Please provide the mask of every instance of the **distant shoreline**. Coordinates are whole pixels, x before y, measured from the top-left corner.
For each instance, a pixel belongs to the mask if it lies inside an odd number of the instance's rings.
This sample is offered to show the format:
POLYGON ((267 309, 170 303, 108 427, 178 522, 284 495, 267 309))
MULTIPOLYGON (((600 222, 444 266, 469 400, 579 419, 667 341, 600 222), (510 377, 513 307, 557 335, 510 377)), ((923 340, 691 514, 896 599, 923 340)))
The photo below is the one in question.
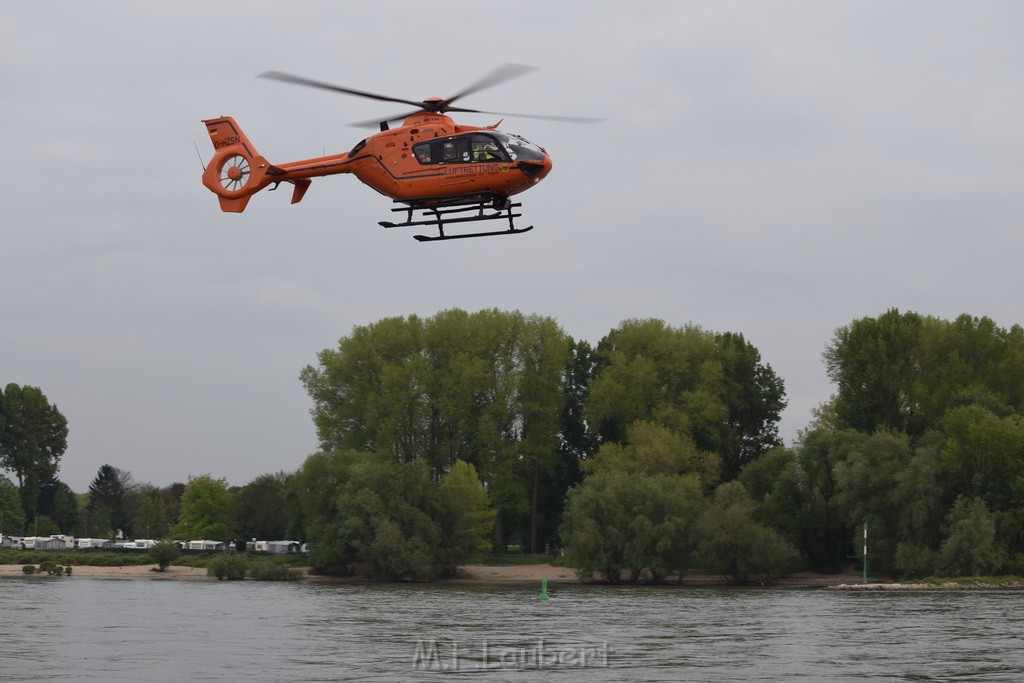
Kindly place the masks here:
MULTIPOLYGON (((440 585, 527 585, 539 587, 545 579, 550 586, 571 584, 578 585, 603 585, 598 582, 580 581, 572 569, 544 564, 528 565, 468 565, 460 568, 457 577, 431 582, 440 585)), ((52 577, 52 580, 73 580, 78 577, 123 579, 182 580, 217 580, 207 574, 206 569, 171 565, 163 572, 154 571, 155 565, 121 566, 115 567, 80 565, 73 567, 72 577, 52 577)), ((858 581, 858 576, 850 572, 837 574, 819 574, 807 572, 796 574, 764 585, 769 587, 792 588, 836 588, 858 581)), ((719 575, 687 574, 681 583, 669 582, 665 587, 733 586, 719 575)), ((308 568, 303 568, 303 580, 330 583, 371 583, 368 579, 357 577, 339 577, 308 574, 308 568)), ((0 565, 0 577, 26 577, 20 564, 0 565)), ((747 585, 760 586, 756 583, 747 585)))
MULTIPOLYGON (((921 583, 904 583, 881 581, 874 576, 869 583, 863 583, 860 573, 849 571, 829 575, 803 571, 775 581, 762 583, 754 582, 737 586, 741 588, 823 589, 845 591, 898 591, 1024 589, 1024 579, 1010 578, 1005 580, 975 581, 968 580, 921 583)), ((600 582, 579 581, 572 569, 544 564, 527 565, 468 565, 460 568, 457 577, 429 582, 435 585, 511 585, 540 587, 541 582, 546 580, 550 588, 560 585, 607 585, 600 582)), ((38 578, 42 580, 72 580, 76 577, 115 579, 186 580, 217 581, 203 568, 170 565, 163 573, 155 571, 156 565, 121 566, 115 567, 84 565, 74 566, 72 577, 51 577, 35 575, 25 575, 20 564, 0 565, 0 579, 7 577, 38 578)), ((681 583, 669 582, 662 587, 731 587, 736 586, 719 575, 687 574, 681 583)), ((362 577, 340 577, 308 574, 308 568, 302 568, 302 580, 325 583, 378 583, 362 577)))
POLYGON ((1024 581, 1015 580, 984 582, 986 581, 956 581, 952 581, 912 583, 901 583, 897 582, 885 583, 864 583, 842 584, 826 587, 831 590, 854 591, 877 591, 884 592, 942 590, 995 590, 1018 589, 1024 588, 1024 581))

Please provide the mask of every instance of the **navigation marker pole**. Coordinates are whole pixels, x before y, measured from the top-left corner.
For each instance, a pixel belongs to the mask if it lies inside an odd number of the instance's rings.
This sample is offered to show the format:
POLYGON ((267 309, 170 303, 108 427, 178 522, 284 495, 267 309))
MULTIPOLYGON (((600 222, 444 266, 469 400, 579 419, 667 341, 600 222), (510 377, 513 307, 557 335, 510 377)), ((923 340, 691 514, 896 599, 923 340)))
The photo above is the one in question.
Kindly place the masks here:
POLYGON ((542 579, 541 593, 537 598, 537 600, 542 601, 546 601, 550 599, 547 590, 547 579, 542 579))
POLYGON ((867 557, 868 553, 867 548, 868 526, 867 522, 865 520, 863 528, 863 583, 867 585, 867 557))

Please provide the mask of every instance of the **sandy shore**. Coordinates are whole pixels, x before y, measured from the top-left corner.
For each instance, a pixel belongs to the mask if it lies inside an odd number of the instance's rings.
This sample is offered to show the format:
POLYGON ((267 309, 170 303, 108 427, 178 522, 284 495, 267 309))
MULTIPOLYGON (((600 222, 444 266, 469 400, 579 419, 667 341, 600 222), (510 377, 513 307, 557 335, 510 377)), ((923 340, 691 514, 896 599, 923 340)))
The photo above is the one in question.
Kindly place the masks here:
MULTIPOLYGON (((487 585, 520 585, 535 584, 539 586, 542 580, 547 580, 549 585, 577 583, 576 575, 571 569, 543 564, 506 566, 470 565, 460 568, 458 576, 439 583, 487 585)), ((154 572, 155 565, 117 567, 83 566, 74 566, 72 577, 129 578, 159 580, 216 580, 207 576, 205 568, 171 566, 164 572, 154 572)), ((778 581, 771 585, 790 588, 851 587, 861 588, 860 578, 855 572, 836 574, 799 573, 778 581)), ((702 586, 729 585, 721 576, 693 574, 685 577, 682 586, 702 586)), ((21 565, 0 565, 0 577, 24 576, 21 565)), ((309 580, 358 582, 362 579, 307 576, 309 580)), ((874 584, 890 586, 894 584, 874 584)))
MULTIPOLYGON (((460 569, 460 577, 447 581, 453 583, 502 584, 539 583, 543 579, 547 579, 550 584, 579 582, 574 571, 567 568, 544 565, 500 566, 470 565, 460 569)), ((838 574, 820 574, 807 572, 794 574, 770 584, 779 587, 806 588, 831 586, 857 581, 857 575, 851 572, 838 574)), ((719 575, 689 574, 684 577, 682 586, 706 586, 729 585, 729 582, 719 575)), ((674 581, 668 585, 678 585, 674 581)))
MULTIPOLYGON (((71 579, 77 576, 112 578, 142 578, 162 580, 179 579, 207 579, 206 568, 201 568, 170 566, 163 572, 155 571, 156 565, 110 567, 81 565, 73 567, 71 579)), ((13 576, 25 576, 21 565, 0 565, 0 577, 13 576)))

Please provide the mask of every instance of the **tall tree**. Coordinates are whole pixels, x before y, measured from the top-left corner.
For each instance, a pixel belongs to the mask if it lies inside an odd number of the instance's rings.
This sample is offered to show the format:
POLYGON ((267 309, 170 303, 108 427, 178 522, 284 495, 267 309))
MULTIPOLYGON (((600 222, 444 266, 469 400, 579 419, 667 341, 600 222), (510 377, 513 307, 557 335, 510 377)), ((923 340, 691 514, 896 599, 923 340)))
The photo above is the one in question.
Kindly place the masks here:
POLYGON ((235 525, 241 538, 245 539, 278 540, 287 538, 290 522, 287 513, 286 493, 291 475, 284 472, 273 474, 262 474, 241 488, 236 496, 235 517, 235 525))
POLYGON ((161 489, 161 496, 166 506, 168 523, 172 525, 177 521, 180 515, 181 506, 181 502, 185 489, 185 484, 181 482, 175 482, 161 489))
POLYGON ((89 488, 89 504, 87 509, 91 527, 98 536, 115 536, 119 530, 127 538, 132 535, 132 520, 135 486, 132 476, 126 471, 104 463, 99 469, 89 488), (103 527, 104 522, 109 526, 103 527))
POLYGON ((455 308, 425 320, 416 317, 384 319, 372 325, 358 327, 336 347, 319 353, 319 367, 306 367, 301 377, 314 402, 314 419, 323 449, 376 452, 396 463, 424 462, 438 481, 459 459, 474 465, 496 507, 495 542, 501 549, 512 535, 536 547, 539 537, 542 483, 557 469, 563 380, 569 351, 568 338, 552 319, 487 309, 473 314, 455 308))
POLYGON ((843 453, 836 445, 835 434, 825 429, 817 428, 804 432, 793 450, 777 449, 743 469, 739 478, 758 504, 765 519, 784 534, 801 552, 816 570, 832 570, 844 563, 851 552, 852 529, 839 505, 839 487, 836 470, 843 453))
POLYGON ((40 489, 39 508, 39 514, 48 516, 64 534, 74 534, 79 521, 79 515, 76 495, 67 484, 55 478, 43 482, 40 489))
POLYGON ((135 536, 142 536, 148 539, 163 539, 167 537, 171 521, 169 514, 167 503, 161 489, 151 484, 144 484, 137 487, 136 500, 132 524, 132 528, 135 536))
POLYGON ((717 453, 723 462, 722 479, 734 478, 741 467, 778 444, 777 425, 785 401, 782 382, 768 366, 763 364, 756 349, 740 335, 727 333, 716 335, 691 324, 676 329, 657 319, 625 321, 597 344, 598 374, 591 385, 585 408, 586 419, 594 425, 603 442, 625 443, 629 426, 636 421, 652 421, 692 441, 699 450, 717 453))
POLYGON ((916 313, 903 313, 893 309, 876 318, 862 318, 836 331, 831 344, 824 354, 829 377, 836 385, 835 412, 842 426, 866 433, 887 429, 920 433, 920 410, 910 393, 920 369, 919 347, 926 321, 916 313))
POLYGON ((17 487, 5 476, 0 475, 0 535, 21 535, 24 531, 26 519, 21 503, 17 487))
POLYGON ((181 508, 179 520, 170 533, 175 537, 188 540, 197 539, 207 539, 227 542, 235 537, 233 525, 233 497, 229 491, 226 479, 213 477, 207 474, 196 477, 190 477, 181 499, 181 508))
POLYGON ((941 452, 946 474, 956 493, 984 500, 991 510, 1002 510, 1024 506, 1024 416, 1018 415, 998 416, 985 407, 976 404, 954 408, 947 412, 942 424, 946 440, 941 452))
POLYGON ((869 433, 880 430, 895 430, 907 433, 915 441, 931 429, 938 429, 947 412, 961 406, 977 405, 999 416, 1024 412, 1024 329, 1017 324, 1008 330, 998 328, 989 318, 977 318, 964 314, 952 322, 893 309, 875 318, 865 317, 837 330, 824 356, 829 376, 838 388, 831 409, 840 427, 869 433))
POLYGON ((905 574, 929 573, 939 562, 938 533, 942 515, 959 496, 982 502, 995 521, 1003 551, 1015 554, 1024 550, 1024 330, 1019 324, 1004 330, 987 318, 964 314, 951 321, 893 309, 875 318, 865 317, 837 330, 824 358, 837 391, 820 415, 847 446, 867 434, 878 438, 866 446, 845 450, 841 467, 844 508, 855 516, 865 513, 874 519, 872 536, 881 544, 877 566, 887 568, 895 556, 895 569, 905 574), (894 439, 906 441, 904 445, 893 449, 894 439), (856 438, 843 430, 854 430, 862 435, 856 438))
POLYGON ((458 544, 474 553, 485 552, 491 550, 493 541, 492 535, 495 513, 493 506, 473 466, 463 461, 457 461, 441 482, 440 486, 449 503, 457 512, 456 533, 459 537, 458 544))
POLYGON ((0 466, 14 473, 18 483, 23 510, 29 523, 33 520, 37 512, 42 483, 56 476, 60 460, 66 450, 68 432, 67 421, 55 405, 51 405, 47 398, 39 388, 10 383, 0 395, 0 466))
MULTIPOLYGON (((584 416, 585 406, 591 384, 596 376, 598 367, 595 351, 586 340, 570 340, 569 353, 563 383, 563 406, 560 435, 560 450, 568 462, 578 464, 593 455, 598 445, 597 435, 584 416)), ((575 484, 579 480, 577 471, 576 476, 575 484)))
POLYGON ((728 332, 716 335, 718 355, 723 367, 723 399, 727 409, 724 433, 721 438, 722 481, 730 481, 736 478, 743 467, 781 444, 778 432, 778 423, 786 402, 783 381, 768 364, 763 364, 759 351, 740 334, 728 332))
MULTIPOLYGON (((524 337, 521 350, 521 371, 518 381, 517 403, 521 406, 522 427, 519 439, 521 444, 520 453, 513 457, 521 467, 521 475, 529 492, 529 529, 527 537, 530 552, 537 553, 544 547, 541 538, 542 493, 551 490, 545 484, 555 477, 560 464, 560 434, 563 409, 565 367, 569 352, 570 340, 553 319, 535 317, 525 320, 524 337)), ((557 492, 560 499, 564 494, 564 489, 557 492)))

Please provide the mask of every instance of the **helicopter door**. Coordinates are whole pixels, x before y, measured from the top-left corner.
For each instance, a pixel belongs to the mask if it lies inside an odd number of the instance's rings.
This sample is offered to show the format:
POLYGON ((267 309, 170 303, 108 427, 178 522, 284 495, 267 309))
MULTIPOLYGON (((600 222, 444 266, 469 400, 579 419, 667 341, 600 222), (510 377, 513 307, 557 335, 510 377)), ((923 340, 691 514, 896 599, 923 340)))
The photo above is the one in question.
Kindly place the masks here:
POLYGON ((463 136, 459 138, 450 138, 442 143, 442 163, 466 163, 471 162, 469 140, 463 136))
POLYGON ((463 141, 451 138, 443 141, 433 141, 416 144, 412 148, 415 159, 422 165, 432 165, 456 163, 469 160, 469 152, 468 145, 463 141))

